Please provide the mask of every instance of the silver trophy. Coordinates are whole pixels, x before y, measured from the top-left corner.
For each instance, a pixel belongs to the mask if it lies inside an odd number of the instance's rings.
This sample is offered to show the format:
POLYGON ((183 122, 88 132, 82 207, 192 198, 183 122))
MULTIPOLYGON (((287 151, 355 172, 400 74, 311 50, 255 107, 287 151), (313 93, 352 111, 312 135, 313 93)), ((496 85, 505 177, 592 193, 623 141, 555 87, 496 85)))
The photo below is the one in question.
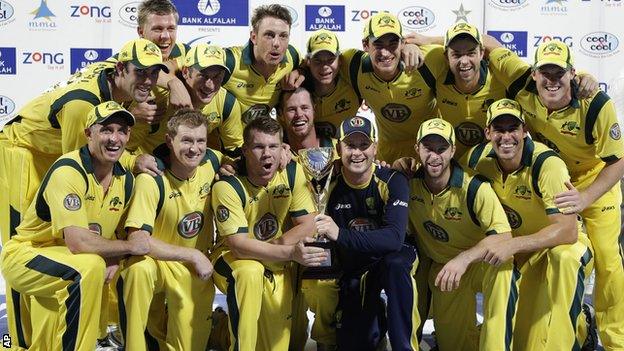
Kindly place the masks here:
MULTIPOLYGON (((328 191, 333 169, 334 151, 334 147, 318 147, 314 148, 301 149, 298 152, 300 162, 304 170, 310 180, 309 184, 315 199, 315 203, 319 214, 324 214, 329 196, 328 191)), ((321 264, 321 267, 328 267, 332 266, 332 246, 330 240, 323 236, 319 236, 315 231, 314 235, 316 242, 307 244, 309 246, 323 247, 328 254, 327 260, 321 264)))

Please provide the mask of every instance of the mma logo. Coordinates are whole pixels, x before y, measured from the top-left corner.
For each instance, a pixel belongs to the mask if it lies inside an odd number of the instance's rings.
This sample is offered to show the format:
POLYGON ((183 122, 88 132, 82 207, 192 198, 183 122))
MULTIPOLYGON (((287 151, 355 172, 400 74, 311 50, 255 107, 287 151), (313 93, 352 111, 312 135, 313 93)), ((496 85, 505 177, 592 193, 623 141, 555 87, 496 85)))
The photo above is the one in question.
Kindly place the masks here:
POLYGON ((258 240, 265 241, 270 239, 274 237, 277 233, 279 228, 277 219, 274 215, 270 213, 266 213, 266 214, 262 216, 260 220, 255 224, 253 229, 254 231, 254 235, 258 240))
POLYGON ((185 238, 192 238, 196 236, 203 227, 203 214, 198 211, 185 215, 182 219, 178 224, 177 228, 180 235, 185 238))
POLYGON ((518 212, 517 212, 513 209, 512 208, 505 205, 502 205, 506 215, 509 223, 512 229, 516 229, 520 227, 522 224, 522 219, 518 212))
POLYGON ((382 116, 390 121, 398 123, 406 121, 411 115, 411 110, 406 106, 402 104, 390 103, 386 105, 381 109, 382 116))
POLYGON ((459 141, 463 144, 469 146, 473 146, 478 144, 484 141, 485 137, 483 128, 476 124, 471 122, 464 122, 459 125, 456 129, 456 134, 459 141))
POLYGON ((423 225, 425 229, 435 240, 443 242, 448 242, 449 238, 448 234, 443 228, 436 224, 430 221, 425 221, 423 225))

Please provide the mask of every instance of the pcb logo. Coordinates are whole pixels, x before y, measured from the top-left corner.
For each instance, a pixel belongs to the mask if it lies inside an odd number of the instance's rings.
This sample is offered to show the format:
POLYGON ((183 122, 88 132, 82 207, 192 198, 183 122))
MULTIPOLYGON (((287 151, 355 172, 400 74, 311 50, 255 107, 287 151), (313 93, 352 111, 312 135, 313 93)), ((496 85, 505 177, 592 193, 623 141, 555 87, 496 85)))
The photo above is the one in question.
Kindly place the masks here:
POLYGON ((447 242, 449 241, 449 237, 446 231, 441 227, 434 223, 430 221, 425 221, 423 225, 426 231, 430 233, 430 234, 435 240, 443 242, 447 242))
POLYGON ((216 210, 216 216, 218 221, 221 222, 221 223, 226 221, 229 217, 229 209, 226 207, 222 205, 219 205, 216 210))
POLYGON ((177 228, 180 235, 185 238, 192 238, 196 236, 200 232, 203 227, 204 222, 202 213, 198 211, 185 215, 182 219, 178 224, 177 228))
POLYGON ((259 240, 264 241, 268 240, 272 238, 277 234, 279 226, 277 219, 274 215, 270 213, 266 213, 254 226, 253 231, 254 229, 254 236, 259 240))

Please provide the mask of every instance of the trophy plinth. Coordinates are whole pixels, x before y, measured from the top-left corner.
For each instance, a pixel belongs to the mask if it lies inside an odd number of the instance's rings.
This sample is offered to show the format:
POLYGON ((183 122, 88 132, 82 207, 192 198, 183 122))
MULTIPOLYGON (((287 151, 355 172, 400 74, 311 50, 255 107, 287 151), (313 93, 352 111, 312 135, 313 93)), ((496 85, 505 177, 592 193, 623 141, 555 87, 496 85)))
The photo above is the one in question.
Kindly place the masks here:
MULTIPOLYGON (((299 150, 298 153, 301 164, 310 181, 309 185, 314 195, 316 205, 318 213, 325 213, 325 209, 328 201, 328 190, 331 179, 331 174, 333 169, 334 151, 334 147, 319 147, 299 150)), ((328 254, 328 259, 318 267, 307 267, 303 274, 303 279, 318 279, 335 277, 338 270, 336 262, 336 256, 335 243, 322 236, 314 232, 315 242, 304 244, 307 246, 323 247, 328 254)))

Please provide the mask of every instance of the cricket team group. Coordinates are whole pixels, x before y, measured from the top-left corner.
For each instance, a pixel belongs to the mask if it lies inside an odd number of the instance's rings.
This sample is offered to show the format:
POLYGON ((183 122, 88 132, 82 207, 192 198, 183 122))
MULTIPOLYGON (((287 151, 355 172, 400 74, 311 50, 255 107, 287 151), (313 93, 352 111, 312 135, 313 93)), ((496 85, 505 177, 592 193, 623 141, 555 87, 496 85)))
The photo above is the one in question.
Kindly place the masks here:
POLYGON ((418 350, 425 319, 433 318, 438 350, 595 350, 599 342, 607 350, 624 350, 624 262, 619 241, 622 196, 619 183, 624 173, 624 143, 613 103, 590 73, 576 70, 569 46, 555 39, 539 45, 531 65, 468 22, 454 23, 441 38, 406 32, 392 13, 377 13, 365 23, 361 42, 345 48, 333 32, 321 29, 310 34, 305 53, 289 45, 292 18, 287 8, 275 3, 254 8, 248 43, 228 49, 202 43, 191 47, 175 40, 179 15, 170 0, 143 0, 138 7, 138 35, 105 61, 93 63, 29 101, 0 131, 0 194, 1 271, 5 281, 10 342, 15 350, 100 350, 110 346, 128 350, 303 350, 310 336, 318 350, 418 350), (228 315, 212 309, 216 288, 226 295, 228 315), (312 172, 325 164, 334 168, 322 189, 312 172), (584 302, 585 280, 595 271, 592 305, 584 302), (357 114, 363 101, 375 115, 374 122, 357 114), (477 293, 482 295, 482 321, 477 321, 477 293), (111 324, 118 325, 121 338, 109 334, 111 324), (307 310, 315 314, 309 336, 307 310))

